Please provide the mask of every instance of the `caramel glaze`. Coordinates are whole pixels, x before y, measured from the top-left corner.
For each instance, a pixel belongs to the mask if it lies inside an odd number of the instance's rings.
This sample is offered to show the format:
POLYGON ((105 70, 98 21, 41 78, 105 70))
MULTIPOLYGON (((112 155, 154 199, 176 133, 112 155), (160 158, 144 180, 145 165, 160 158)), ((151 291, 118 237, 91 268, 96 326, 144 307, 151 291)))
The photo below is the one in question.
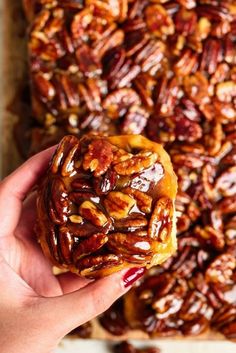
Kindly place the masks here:
MULTIPOLYGON (((115 231, 115 226, 119 221, 112 218, 108 213, 104 206, 104 198, 108 195, 98 195, 92 190, 94 197, 87 197, 85 192, 91 193, 90 189, 84 189, 84 200, 91 200, 107 217, 107 223, 102 227, 96 227, 84 218, 81 224, 73 223, 69 221, 69 217, 78 213, 78 205, 74 202, 69 202, 69 207, 67 203, 64 207, 70 209, 62 209, 62 214, 67 212, 66 223, 70 230, 66 237, 66 245, 67 257, 64 250, 62 257, 58 236, 59 225, 52 222, 50 215, 51 195, 50 184, 60 174, 57 170, 55 174, 55 156, 52 160, 50 168, 39 189, 39 193, 37 205, 38 211, 37 232, 39 241, 45 254, 55 265, 81 275, 94 278, 105 276, 125 268, 132 267, 145 267, 149 268, 163 262, 176 251, 177 246, 176 239, 176 225, 175 212, 173 212, 170 233, 165 242, 161 241, 156 241, 152 243, 152 255, 145 260, 134 263, 125 260, 115 263, 102 264, 92 268, 80 270, 77 266, 71 259, 71 254, 79 243, 87 237, 93 234, 104 232, 109 238, 109 234, 115 231), (77 236, 78 229, 80 236, 77 236), (83 234, 81 237, 81 229, 83 234)), ((126 135, 124 136, 102 137, 113 145, 126 151, 135 154, 141 151, 148 151, 155 152, 158 157, 157 161, 150 167, 143 170, 139 173, 126 176, 122 175, 118 175, 115 185, 112 191, 119 191, 125 187, 129 187, 139 190, 152 197, 153 201, 152 205, 163 196, 171 199, 174 208, 174 202, 177 190, 177 179, 175 175, 168 155, 161 145, 150 141, 145 137, 138 135, 126 135)), ((62 178, 66 188, 66 193, 62 196, 66 198, 77 188, 73 188, 73 183, 80 178, 86 182, 93 184, 94 177, 92 173, 84 170, 80 159, 87 147, 88 141, 91 137, 87 136, 80 140, 79 152, 76 158, 74 158, 72 165, 68 167, 72 172, 62 178)), ((136 205, 129 211, 129 216, 136 215, 145 216, 149 223, 152 214, 145 214, 136 205)), ((94 253, 100 255, 111 253, 106 244, 94 253)), ((130 235, 135 229, 131 226, 121 231, 130 235)), ((141 248, 147 245, 141 238, 138 244, 135 244, 141 248)), ((59 153, 57 148, 55 155, 59 153)), ((65 153, 71 153, 68 149, 65 153)), ((62 157, 57 155, 57 159, 62 157)))

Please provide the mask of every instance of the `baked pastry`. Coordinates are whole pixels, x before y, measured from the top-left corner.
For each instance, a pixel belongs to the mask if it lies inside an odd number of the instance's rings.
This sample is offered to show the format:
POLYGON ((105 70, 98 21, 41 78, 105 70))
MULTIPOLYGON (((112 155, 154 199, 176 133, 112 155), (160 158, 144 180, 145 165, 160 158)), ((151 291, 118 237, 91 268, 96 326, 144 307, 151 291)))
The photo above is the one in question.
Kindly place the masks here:
POLYGON ((161 263, 176 251, 176 234, 174 202, 177 189, 177 181, 168 155, 161 146, 139 135, 105 137, 94 135, 84 136, 81 140, 70 135, 63 138, 54 155, 49 169, 38 191, 38 213, 37 232, 40 243, 44 252, 52 261, 56 265, 86 277, 99 277, 107 275, 127 267, 150 267, 161 263))
MULTIPOLYGON (((151 335, 197 334, 207 327, 221 332, 230 339, 236 337, 236 304, 234 295, 236 279, 236 98, 236 23, 235 0, 176 0, 172 1, 124 0, 63 0, 25 0, 29 5, 35 3, 29 30, 29 65, 31 81, 34 123, 38 126, 33 130, 31 152, 35 153, 49 145, 57 143, 67 133, 79 136, 92 130, 114 135, 135 133, 142 134, 163 145, 170 155, 178 180, 178 195, 176 201, 178 240, 178 252, 159 268, 148 290, 153 299, 146 297, 144 311, 140 310, 139 320, 144 331, 151 335), (157 296, 163 297, 163 287, 167 305, 159 308, 163 319, 157 319, 157 296), (165 277, 166 285, 161 286, 158 279, 165 277), (173 312, 172 307, 177 301, 178 305, 173 312), (160 276, 159 270, 166 275, 160 276)), ((136 311, 138 307, 133 301, 129 301, 136 311)))

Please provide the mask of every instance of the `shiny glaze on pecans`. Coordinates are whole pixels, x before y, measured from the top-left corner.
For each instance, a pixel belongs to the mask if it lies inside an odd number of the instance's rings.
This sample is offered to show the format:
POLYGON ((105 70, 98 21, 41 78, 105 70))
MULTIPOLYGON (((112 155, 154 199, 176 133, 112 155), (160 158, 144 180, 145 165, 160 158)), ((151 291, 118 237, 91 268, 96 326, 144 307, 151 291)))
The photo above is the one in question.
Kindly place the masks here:
MULTIPOLYGON (((180 239, 179 256, 173 266, 178 275, 190 278, 189 291, 194 286, 202 293, 215 311, 221 308, 230 312, 234 307, 235 270, 229 270, 226 258, 235 253, 236 239, 236 197, 235 193, 236 137, 235 65, 236 21, 233 1, 183 0, 150 2, 142 1, 121 2, 120 8, 111 9, 109 0, 106 11, 101 9, 100 3, 94 1, 96 17, 91 9, 92 0, 84 5, 77 1, 64 1, 59 4, 64 12, 58 9, 58 1, 36 1, 38 8, 33 8, 32 1, 24 0, 30 22, 43 7, 43 12, 37 15, 31 30, 30 41, 30 63, 34 114, 41 125, 32 131, 32 151, 54 144, 67 132, 78 134, 90 130, 99 130, 112 135, 117 132, 146 134, 153 140, 162 143, 171 155, 179 183, 179 192, 176 205, 177 211, 177 226, 180 239), (94 78, 88 77, 91 73, 76 56, 76 50, 80 45, 93 67, 94 78), (68 8, 71 14, 71 32, 64 24, 68 19, 68 8), (221 284, 215 282, 214 273, 217 269, 221 284), (160 16, 157 22, 153 20, 156 13, 160 16), (93 52, 97 54, 98 62, 94 59, 93 52), (91 42, 91 48, 83 46, 91 42), (127 96, 124 101, 124 91, 127 96), (104 115, 104 100, 106 111, 104 115)), ((232 324, 222 316, 222 328, 209 319, 199 318, 199 326, 196 320, 183 322, 181 330, 185 334, 197 333, 196 328, 211 326, 215 329, 219 329, 230 338, 235 338, 235 312, 231 317, 232 324)), ((157 322, 153 314, 143 316, 145 331, 166 334, 174 334, 180 330, 173 328, 179 320, 175 317, 157 322)), ((113 190, 113 183, 102 177, 98 187, 105 193, 113 190)), ((165 271, 174 260, 170 259, 163 266, 165 271)), ((57 250, 57 240, 50 245, 57 250)), ((119 224, 119 232, 123 232, 122 228, 119 224)))
POLYGON ((81 140, 69 135, 64 137, 54 153, 48 172, 39 190, 38 205, 38 235, 43 248, 60 267, 64 267, 83 276, 92 277, 98 277, 109 274, 122 268, 138 266, 149 267, 153 265, 152 261, 161 262, 175 251, 174 227, 172 223, 174 218, 172 206, 176 191, 176 180, 168 156, 160 146, 140 136, 121 136, 109 138, 93 134, 84 136, 81 140), (149 172, 157 165, 162 168, 163 174, 161 178, 149 172), (146 191, 140 191, 138 185, 145 182, 146 191), (166 190, 166 196, 159 197, 159 189, 166 190), (161 258, 156 260, 156 254, 161 258), (161 165, 164 160, 166 165, 161 165))
POLYGON ((35 9, 29 1, 25 1, 26 13, 31 21, 29 42, 30 66, 32 81, 32 101, 34 116, 40 123, 37 133, 44 139, 48 139, 48 134, 55 141, 59 140, 62 134, 70 133, 79 134, 93 130, 111 134, 124 133, 146 133, 150 138, 165 144, 172 140, 187 141, 200 141, 203 135, 208 134, 208 129, 204 121, 215 121, 226 124, 230 121, 235 122, 235 102, 236 92, 234 67, 236 63, 235 56, 235 13, 231 0, 227 0, 225 5, 213 4, 203 0, 199 2, 191 1, 151 3, 144 1, 127 2, 127 0, 109 1, 104 6, 100 1, 91 0, 84 3, 75 1, 58 2, 37 0, 35 9))
MULTIPOLYGON (((142 329, 152 337, 175 335, 198 335, 212 328, 218 330, 231 340, 235 338, 235 292, 236 288, 235 283, 235 246, 229 246, 227 253, 216 256, 214 252, 204 241, 200 236, 196 235, 190 236, 187 232, 179 237, 179 249, 178 253, 168 260, 160 267, 153 268, 141 280, 123 299, 123 312, 130 327, 142 329)), ((114 310, 114 306, 107 311, 114 310)))

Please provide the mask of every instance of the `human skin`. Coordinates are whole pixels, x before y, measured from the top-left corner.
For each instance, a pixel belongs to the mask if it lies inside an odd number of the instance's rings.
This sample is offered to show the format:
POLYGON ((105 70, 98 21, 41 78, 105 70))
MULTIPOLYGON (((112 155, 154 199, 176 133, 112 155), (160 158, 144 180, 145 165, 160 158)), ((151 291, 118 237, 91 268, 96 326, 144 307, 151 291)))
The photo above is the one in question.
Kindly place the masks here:
POLYGON ((45 258, 37 241, 34 230, 36 215, 36 197, 33 189, 46 169, 55 147, 53 147, 34 156, 0 183, 0 346, 1 353, 51 353, 65 335, 78 326, 88 321, 107 309, 115 300, 128 291, 132 283, 142 275, 145 270, 139 269, 125 270, 99 280, 93 281, 79 277, 71 273, 65 273, 53 276, 51 263, 45 258))

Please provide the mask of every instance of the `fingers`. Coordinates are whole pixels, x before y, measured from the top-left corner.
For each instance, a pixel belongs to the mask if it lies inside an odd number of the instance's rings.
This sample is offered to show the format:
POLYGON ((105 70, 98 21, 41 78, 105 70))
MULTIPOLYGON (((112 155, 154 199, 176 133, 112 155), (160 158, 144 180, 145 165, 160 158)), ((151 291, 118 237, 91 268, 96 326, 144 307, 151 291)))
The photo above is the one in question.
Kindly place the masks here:
POLYGON ((4 258, 0 255, 0 288, 3 288, 0 292, 0 303, 6 307, 6 305, 14 306, 18 306, 21 301, 21 299, 30 294, 32 295, 32 290, 28 285, 17 273, 13 271, 10 265, 6 262, 4 258))
POLYGON ((78 275, 68 272, 69 273, 64 273, 56 276, 59 282, 63 293, 66 294, 76 291, 83 288, 93 281, 92 280, 80 277, 78 275))
POLYGON ((18 222, 21 212, 22 206, 22 202, 25 198, 27 194, 36 183, 44 172, 48 165, 50 159, 56 147, 54 146, 38 154, 31 158, 27 161, 20 167, 14 172, 4 179, 0 184, 0 204, 1 226, 1 231, 0 236, 3 235, 10 234, 15 228, 18 222))
POLYGON ((60 336, 62 337, 78 326, 90 320, 106 310, 112 305, 112 303, 129 290, 130 287, 126 287, 123 280, 128 270, 124 270, 93 282, 78 291, 58 297, 43 300, 41 310, 42 313, 50 312, 50 318, 51 322, 48 324, 53 326, 60 336), (63 321, 62 318, 66 318, 63 321))

